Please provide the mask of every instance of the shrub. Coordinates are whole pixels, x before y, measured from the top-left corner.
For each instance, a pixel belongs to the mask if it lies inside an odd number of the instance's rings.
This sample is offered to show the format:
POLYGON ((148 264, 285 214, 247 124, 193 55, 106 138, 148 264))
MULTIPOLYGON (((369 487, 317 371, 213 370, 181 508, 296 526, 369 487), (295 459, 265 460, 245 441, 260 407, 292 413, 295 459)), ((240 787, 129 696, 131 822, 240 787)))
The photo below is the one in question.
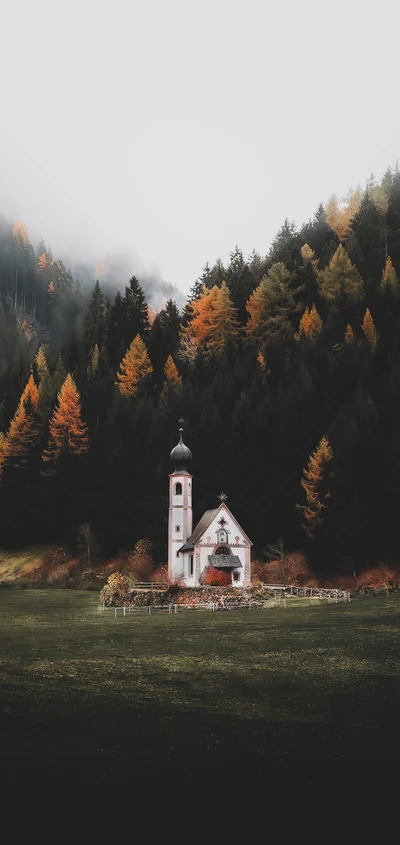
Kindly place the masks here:
POLYGON ((231 585, 232 582, 230 573, 222 570, 217 569, 211 566, 209 566, 204 570, 203 581, 205 585, 210 586, 226 586, 231 585))
POLYGON ((146 582, 151 581, 154 574, 154 563, 152 555, 152 543, 146 538, 145 538, 138 541, 135 546, 134 549, 127 554, 127 563, 125 567, 129 573, 133 576, 135 580, 146 582))
POLYGON ((385 589, 387 594, 389 592, 389 588, 396 586, 399 580, 399 574, 393 569, 391 569, 382 563, 377 566, 364 571, 357 579, 357 586, 362 589, 364 588, 377 589, 385 589))

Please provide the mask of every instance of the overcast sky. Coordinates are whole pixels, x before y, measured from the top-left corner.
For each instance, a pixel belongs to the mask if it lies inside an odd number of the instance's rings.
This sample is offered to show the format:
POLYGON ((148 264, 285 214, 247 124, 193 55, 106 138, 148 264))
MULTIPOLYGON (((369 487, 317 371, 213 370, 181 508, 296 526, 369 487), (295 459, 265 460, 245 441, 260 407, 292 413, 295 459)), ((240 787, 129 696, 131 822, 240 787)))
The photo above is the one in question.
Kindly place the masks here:
POLYGON ((0 210, 21 219, 35 236, 41 234, 54 251, 67 250, 77 258, 93 259, 120 249, 133 248, 149 266, 158 265, 163 277, 187 291, 207 261, 226 260, 237 243, 247 257, 253 248, 264 255, 286 215, 300 225, 334 191, 340 196, 374 172, 379 177, 400 153, 399 46, 400 5, 396 0, 336 0, 335 4, 320 0, 135 0, 67 0, 19 0, 0 11, 0 210))

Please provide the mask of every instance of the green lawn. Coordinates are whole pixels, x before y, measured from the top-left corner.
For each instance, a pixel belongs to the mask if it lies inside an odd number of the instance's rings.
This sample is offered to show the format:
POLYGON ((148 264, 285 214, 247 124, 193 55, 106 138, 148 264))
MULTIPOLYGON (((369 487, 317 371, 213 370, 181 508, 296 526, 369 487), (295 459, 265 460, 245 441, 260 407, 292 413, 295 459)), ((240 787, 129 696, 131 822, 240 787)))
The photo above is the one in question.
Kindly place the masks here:
POLYGON ((34 774, 78 782, 122 782, 141 776, 168 778, 165 769, 176 768, 183 783, 210 771, 225 769, 231 778, 244 771, 261 779, 273 772, 325 770, 341 764, 385 765, 400 760, 399 702, 400 698, 399 628, 400 597, 368 598, 347 604, 222 613, 190 612, 168 615, 132 615, 115 619, 112 612, 101 613, 97 593, 49 590, 17 591, 0 589, 0 743, 3 780, 31 781, 34 774))

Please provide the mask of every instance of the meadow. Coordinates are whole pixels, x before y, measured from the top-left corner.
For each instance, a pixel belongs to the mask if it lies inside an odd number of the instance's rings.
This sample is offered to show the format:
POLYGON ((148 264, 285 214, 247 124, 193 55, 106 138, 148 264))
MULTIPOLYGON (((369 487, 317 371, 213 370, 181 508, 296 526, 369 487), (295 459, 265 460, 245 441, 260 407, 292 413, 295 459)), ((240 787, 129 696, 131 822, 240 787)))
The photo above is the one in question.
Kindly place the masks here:
POLYGON ((400 735, 398 705, 400 690, 399 638, 400 596, 368 597, 347 604, 319 605, 218 613, 188 611, 174 615, 131 615, 115 619, 113 612, 101 612, 97 593, 66 590, 4 590, 0 590, 0 725, 1 775, 3 782, 31 782, 34 777, 74 783, 122 783, 141 778, 165 782, 172 770, 178 783, 209 782, 210 776, 236 781, 242 774, 257 781, 292 775, 308 779, 332 772, 388 772, 400 759, 400 735))

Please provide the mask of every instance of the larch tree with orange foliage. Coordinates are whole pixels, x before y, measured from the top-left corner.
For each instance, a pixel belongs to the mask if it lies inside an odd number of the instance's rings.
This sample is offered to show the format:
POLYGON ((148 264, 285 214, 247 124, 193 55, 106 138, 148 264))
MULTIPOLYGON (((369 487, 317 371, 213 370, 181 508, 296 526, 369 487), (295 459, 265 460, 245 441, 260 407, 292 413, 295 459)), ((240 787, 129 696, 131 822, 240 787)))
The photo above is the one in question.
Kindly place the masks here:
POLYGON ((352 342, 354 338, 354 332, 350 324, 347 324, 345 331, 344 338, 345 342, 348 343, 352 342))
POLYGON ((297 507, 303 511, 305 522, 302 526, 306 533, 310 538, 314 538, 316 533, 323 523, 324 517, 324 513, 331 495, 329 488, 329 468, 333 458, 333 453, 328 440, 326 436, 323 436, 318 446, 312 454, 309 459, 308 467, 303 469, 303 477, 301 480, 301 485, 305 491, 306 505, 297 505, 297 507))
POLYGON ((336 303, 340 300, 358 302, 363 296, 364 283, 357 269, 352 263, 341 243, 326 268, 318 273, 321 295, 329 302, 336 303))
POLYGON ((121 395, 128 398, 135 395, 140 384, 148 377, 152 374, 153 370, 147 350, 144 342, 139 333, 131 343, 129 348, 120 365, 120 370, 117 374, 117 385, 121 395))
POLYGON ((315 303, 310 311, 307 307, 303 314, 299 326, 299 333, 307 336, 312 339, 318 336, 322 329, 322 320, 316 308, 315 303))
POLYGON ((171 355, 167 359, 164 369, 164 373, 165 379, 163 387, 163 392, 166 393, 169 389, 179 387, 182 383, 182 379, 171 355))
POLYGON ((238 339, 240 330, 237 318, 237 313, 232 303, 226 283, 222 282, 221 288, 216 287, 216 294, 212 303, 208 320, 208 331, 205 339, 206 345, 206 353, 210 356, 219 357, 224 351, 228 344, 235 344, 238 339))
POLYGON ((64 454, 79 456, 87 452, 88 448, 88 437, 87 426, 82 420, 81 411, 80 396, 72 376, 68 374, 62 387, 58 394, 58 403, 50 422, 48 445, 43 454, 43 462, 55 466, 60 458, 64 454))
POLYGON ((371 349, 375 349, 377 342, 377 335, 373 319, 369 308, 367 308, 364 317, 362 325, 362 330, 366 339, 367 343, 371 349))
POLYGON ((386 260, 385 267, 383 271, 380 284, 383 289, 397 294, 399 291, 399 285, 397 275, 390 256, 388 256, 386 260))
POLYGON ((290 312, 295 310, 296 306, 295 298, 296 292, 291 286, 292 276, 282 262, 277 262, 270 268, 248 300, 246 307, 249 317, 246 327, 246 331, 249 336, 263 341, 285 330, 292 330, 288 319, 290 312))
POLYGON ((4 444, 5 458, 5 462, 15 467, 25 468, 28 466, 29 456, 37 443, 39 438, 39 423, 37 414, 39 401, 39 393, 32 374, 30 376, 28 382, 21 396, 17 409, 11 422, 7 436, 4 444))

